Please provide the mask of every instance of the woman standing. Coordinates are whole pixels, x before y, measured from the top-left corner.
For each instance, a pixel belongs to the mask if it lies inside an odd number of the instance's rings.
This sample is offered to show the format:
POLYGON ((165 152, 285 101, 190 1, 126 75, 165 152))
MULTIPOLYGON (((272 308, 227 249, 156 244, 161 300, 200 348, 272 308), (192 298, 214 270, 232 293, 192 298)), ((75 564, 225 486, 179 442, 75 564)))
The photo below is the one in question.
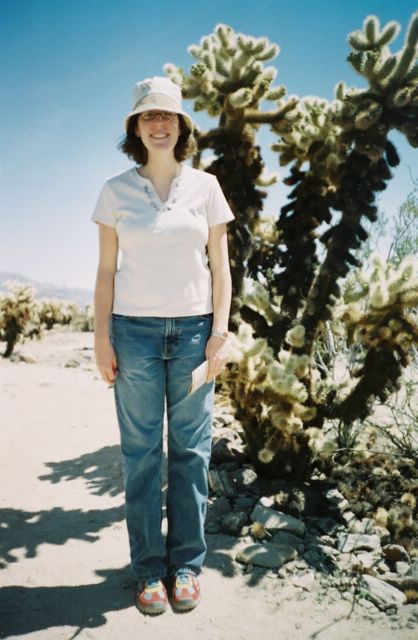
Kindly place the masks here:
POLYGON ((207 503, 214 379, 228 359, 227 330, 231 296, 231 281, 228 258, 226 226, 234 217, 215 177, 181 164, 195 149, 192 120, 182 109, 180 88, 167 78, 156 77, 139 82, 134 89, 134 105, 125 122, 126 136, 120 147, 137 165, 107 180, 102 189, 92 217, 99 225, 100 256, 95 291, 95 348, 97 365, 103 379, 114 386, 116 407, 120 433, 125 492, 126 516, 129 538, 132 570, 138 582, 137 606, 145 613, 163 613, 167 607, 167 588, 174 608, 182 611, 194 608, 200 600, 199 576, 206 552, 204 525, 207 503), (168 475, 167 510, 168 532, 165 542, 161 531, 162 517, 161 473, 164 413, 166 409, 168 426, 168 475), (190 395, 192 371, 205 360, 209 362, 206 383, 190 395), (117 266, 118 251, 122 254, 121 265, 117 266))

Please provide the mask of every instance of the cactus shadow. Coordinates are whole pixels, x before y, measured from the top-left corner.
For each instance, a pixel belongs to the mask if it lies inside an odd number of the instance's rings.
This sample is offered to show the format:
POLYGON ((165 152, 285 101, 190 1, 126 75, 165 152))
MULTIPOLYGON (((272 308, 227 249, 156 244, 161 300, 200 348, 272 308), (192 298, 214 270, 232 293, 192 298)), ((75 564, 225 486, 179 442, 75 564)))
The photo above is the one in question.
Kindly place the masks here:
POLYGON ((108 495, 112 497, 120 495, 123 491, 123 484, 119 445, 113 445, 103 447, 97 451, 86 453, 76 458, 55 462, 46 462, 45 465, 51 469, 49 473, 39 476, 39 480, 48 481, 54 484, 64 481, 66 482, 79 479, 83 479, 91 493, 100 496, 108 495))
POLYGON ((0 509, 0 568, 5 568, 7 564, 19 561, 17 550, 23 549, 25 558, 35 558, 40 545, 45 544, 63 545, 70 539, 80 540, 93 543, 99 538, 98 534, 103 528, 107 527, 124 519, 124 510, 123 506, 105 509, 99 509, 84 511, 80 509, 65 510, 61 507, 57 507, 47 510, 33 512, 8 508, 0 509))
POLYGON ((86 628, 97 628, 106 624, 106 613, 126 609, 134 604, 133 590, 126 587, 126 579, 129 569, 126 567, 119 569, 98 570, 95 574, 104 579, 100 582, 89 584, 70 586, 39 587, 11 586, 0 588, 0 637, 19 636, 36 632, 53 627, 77 627, 76 631, 68 639, 76 638, 86 628))

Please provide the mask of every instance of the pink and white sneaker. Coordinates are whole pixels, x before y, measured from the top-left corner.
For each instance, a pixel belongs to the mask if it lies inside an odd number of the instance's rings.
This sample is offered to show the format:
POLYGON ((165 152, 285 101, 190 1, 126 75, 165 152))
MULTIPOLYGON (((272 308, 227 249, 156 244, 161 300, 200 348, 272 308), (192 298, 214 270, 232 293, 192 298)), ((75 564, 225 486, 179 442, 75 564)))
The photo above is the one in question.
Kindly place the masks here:
POLYGON ((162 581, 158 579, 151 579, 143 582, 139 587, 136 602, 139 609, 142 613, 154 615, 164 613, 166 610, 168 601, 166 589, 162 581))
POLYGON ((172 604, 175 611, 188 611, 196 607, 200 601, 200 586, 198 577, 192 573, 180 573, 175 575, 173 579, 172 594, 172 604))

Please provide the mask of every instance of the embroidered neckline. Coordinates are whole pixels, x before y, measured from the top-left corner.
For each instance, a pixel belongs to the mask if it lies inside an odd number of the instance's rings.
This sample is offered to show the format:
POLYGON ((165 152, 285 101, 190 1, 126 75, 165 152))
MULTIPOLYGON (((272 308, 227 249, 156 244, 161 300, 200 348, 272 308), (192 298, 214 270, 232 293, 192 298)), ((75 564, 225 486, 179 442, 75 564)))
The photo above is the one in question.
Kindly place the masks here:
POLYGON ((173 180, 171 184, 167 200, 162 202, 155 190, 151 180, 143 176, 139 173, 138 168, 134 168, 136 173, 145 184, 143 184, 142 189, 146 196, 150 205, 156 213, 171 212, 177 200, 179 184, 183 169, 183 166, 181 165, 179 173, 173 180))

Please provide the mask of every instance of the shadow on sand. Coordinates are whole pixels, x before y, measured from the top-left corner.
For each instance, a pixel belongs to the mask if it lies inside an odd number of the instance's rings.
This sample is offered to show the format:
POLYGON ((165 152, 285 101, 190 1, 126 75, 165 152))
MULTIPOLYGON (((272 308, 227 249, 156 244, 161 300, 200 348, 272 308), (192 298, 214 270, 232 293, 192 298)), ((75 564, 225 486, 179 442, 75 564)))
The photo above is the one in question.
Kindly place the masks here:
POLYGON ((95 573, 104 579, 102 582, 84 585, 71 586, 33 587, 11 586, 0 589, 0 637, 4 638, 10 635, 22 635, 54 627, 70 626, 78 628, 68 639, 74 638, 85 628, 98 628, 106 623, 105 613, 129 608, 133 603, 133 595, 131 589, 123 588, 123 583, 128 571, 128 567, 122 569, 102 570, 95 573))
POLYGON ((39 545, 46 544, 63 545, 70 539, 94 542, 99 539, 98 533, 104 528, 124 519, 124 507, 120 506, 108 509, 83 511, 79 509, 67 511, 60 507, 56 507, 50 510, 35 512, 11 509, 0 509, 0 568, 4 568, 9 563, 19 561, 12 551, 24 548, 25 558, 35 558, 39 545))
POLYGON ((47 480, 54 484, 64 481, 69 481, 82 478, 86 483, 88 488, 93 494, 101 496, 104 495, 116 496, 123 493, 123 483, 120 459, 120 447, 117 445, 103 447, 96 451, 84 454, 76 458, 66 460, 57 462, 48 462, 44 464, 51 469, 50 473, 39 476, 39 480, 47 480))

